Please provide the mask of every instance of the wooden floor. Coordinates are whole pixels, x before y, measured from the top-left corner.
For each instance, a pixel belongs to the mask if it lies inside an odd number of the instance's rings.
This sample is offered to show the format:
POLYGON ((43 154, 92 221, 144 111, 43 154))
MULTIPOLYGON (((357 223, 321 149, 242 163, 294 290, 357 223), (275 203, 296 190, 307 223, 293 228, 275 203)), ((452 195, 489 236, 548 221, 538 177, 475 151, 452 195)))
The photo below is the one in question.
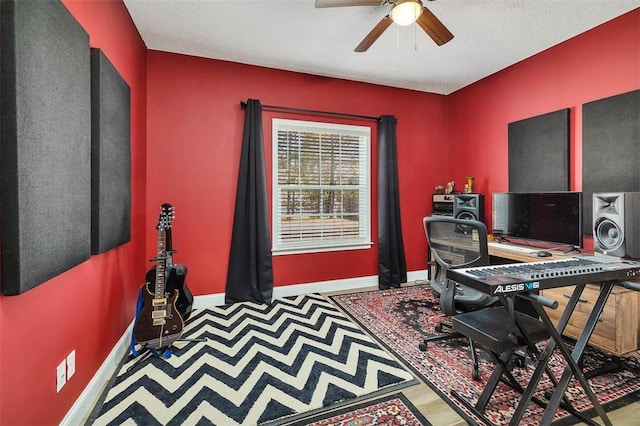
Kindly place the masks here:
MULTIPOLYGON (((435 426, 464 426, 468 423, 462 418, 442 399, 425 383, 420 382, 420 384, 400 390, 424 416, 435 426)), ((640 424, 640 401, 608 413, 609 418, 613 425, 618 426, 632 426, 640 424)), ((339 294, 348 292, 332 292, 330 293, 324 293, 325 296, 339 294)), ((629 355, 640 358, 640 351, 629 355)), ((600 424, 604 424, 600 418, 593 419, 600 424)), ((363 291, 375 290, 375 288, 369 288, 358 290, 363 291)), ((578 425, 583 425, 586 423, 578 423, 578 425)))

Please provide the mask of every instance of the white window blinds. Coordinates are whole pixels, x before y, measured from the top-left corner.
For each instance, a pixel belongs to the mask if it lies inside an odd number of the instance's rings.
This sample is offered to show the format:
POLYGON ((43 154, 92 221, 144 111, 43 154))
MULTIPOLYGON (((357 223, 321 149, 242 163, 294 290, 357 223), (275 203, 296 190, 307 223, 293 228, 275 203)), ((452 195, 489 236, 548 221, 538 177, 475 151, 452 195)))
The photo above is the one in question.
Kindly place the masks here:
POLYGON ((273 254, 280 252, 306 252, 350 249, 370 247, 370 127, 364 127, 279 119, 273 119, 273 254))

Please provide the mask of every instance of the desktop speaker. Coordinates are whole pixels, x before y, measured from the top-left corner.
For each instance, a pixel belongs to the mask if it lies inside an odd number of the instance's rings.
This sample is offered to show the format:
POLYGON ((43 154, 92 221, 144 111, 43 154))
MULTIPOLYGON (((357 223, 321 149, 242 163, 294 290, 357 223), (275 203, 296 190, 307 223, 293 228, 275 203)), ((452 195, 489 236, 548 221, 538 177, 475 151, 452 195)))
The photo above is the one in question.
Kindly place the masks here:
POLYGON ((640 192, 618 192, 616 193, 593 193, 593 227, 594 251, 615 257, 640 259, 640 192))
POLYGON ((484 222, 484 198, 483 194, 454 194, 453 216, 458 219, 476 220, 479 221, 484 222))

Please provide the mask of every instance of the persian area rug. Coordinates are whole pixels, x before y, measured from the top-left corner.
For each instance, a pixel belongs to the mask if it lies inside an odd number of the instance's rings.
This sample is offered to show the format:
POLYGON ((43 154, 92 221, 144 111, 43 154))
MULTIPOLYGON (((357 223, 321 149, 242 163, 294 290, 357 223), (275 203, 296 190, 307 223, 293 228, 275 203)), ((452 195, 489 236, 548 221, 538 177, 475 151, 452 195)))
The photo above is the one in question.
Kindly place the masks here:
POLYGON ((377 392, 389 392, 417 382, 409 371, 330 302, 320 295, 306 295, 297 297, 277 299, 270 305, 247 302, 193 311, 182 336, 185 340, 206 338, 205 342, 176 343, 171 358, 151 357, 143 360, 126 358, 105 393, 104 400, 94 411, 93 425, 115 425, 126 424, 157 425, 210 424, 223 426, 277 423, 283 419, 289 421, 312 411, 357 401, 363 397, 375 396, 377 392))
MULTIPOLYGON (((455 390, 474 405, 494 368, 494 364, 488 354, 479 349, 480 381, 471 380, 472 364, 465 339, 429 343, 426 353, 420 351, 418 346, 424 336, 435 334, 434 326, 440 321, 447 318, 440 314, 437 300, 427 283, 402 288, 332 296, 333 300, 382 343, 408 365, 433 389, 456 410, 479 422, 482 422, 450 395, 450 390, 455 390)), ((590 383, 601 404, 607 409, 612 409, 640 399, 640 369, 635 359, 625 360, 625 368, 590 379, 590 383)), ((485 411, 485 415, 494 423, 499 425, 508 423, 521 395, 504 383, 500 383, 485 411)), ((576 379, 571 381, 566 393, 578 411, 596 415, 589 411, 593 407, 576 379)), ((585 352, 583 370, 587 372, 602 366, 608 360, 605 355, 590 349, 585 352)), ((543 409, 536 404, 530 404, 521 424, 531 426, 539 424, 543 409)), ((534 367, 529 360, 523 368, 514 365, 512 372, 521 384, 526 385, 534 367)), ((558 378, 564 369, 561 355, 556 351, 549 364, 558 378)), ((545 376, 535 396, 546 401, 544 392, 553 389, 550 380, 545 376)), ((564 410, 557 410, 555 420, 565 424, 571 424, 576 420, 564 410)))
POLYGON ((370 401, 347 407, 295 423, 289 426, 371 426, 375 425, 394 426, 431 426, 431 424, 405 396, 401 393, 386 396, 370 401))

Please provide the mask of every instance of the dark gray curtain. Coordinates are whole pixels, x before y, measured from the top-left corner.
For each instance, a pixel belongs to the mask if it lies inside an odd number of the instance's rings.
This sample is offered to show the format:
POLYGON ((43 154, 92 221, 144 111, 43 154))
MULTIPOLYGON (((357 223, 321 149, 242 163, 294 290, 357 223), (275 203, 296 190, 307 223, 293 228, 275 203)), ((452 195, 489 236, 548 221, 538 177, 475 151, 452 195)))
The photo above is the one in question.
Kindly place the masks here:
POLYGON ((262 109, 260 101, 249 99, 246 105, 243 137, 233 227, 227 278, 225 303, 231 303, 245 301, 251 301, 259 303, 271 303, 273 288, 273 277, 269 220, 261 113, 262 109))
POLYGON ((378 280, 380 289, 387 289, 393 287, 400 287, 400 284, 407 281, 406 262, 402 235, 399 198, 398 173, 396 149, 396 118, 392 116, 382 116, 378 121, 378 280))

